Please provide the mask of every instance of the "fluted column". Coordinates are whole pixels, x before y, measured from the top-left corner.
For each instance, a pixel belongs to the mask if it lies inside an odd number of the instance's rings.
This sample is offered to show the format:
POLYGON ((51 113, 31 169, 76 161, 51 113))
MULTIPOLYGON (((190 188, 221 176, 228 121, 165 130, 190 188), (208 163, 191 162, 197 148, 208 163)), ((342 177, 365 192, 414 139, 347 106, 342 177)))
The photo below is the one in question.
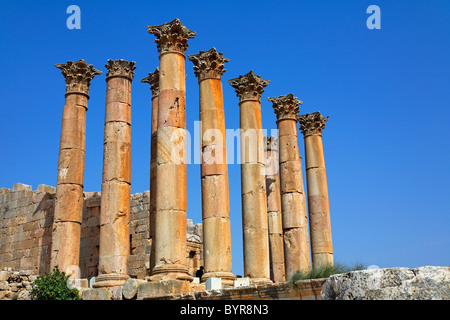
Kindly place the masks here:
POLYGON ((222 284, 231 287, 236 276, 231 273, 232 266, 231 261, 231 240, 228 172, 226 152, 226 139, 223 94, 221 79, 225 71, 224 64, 230 60, 225 58, 213 48, 188 57, 194 64, 194 70, 199 82, 199 99, 201 131, 201 152, 202 156, 201 167, 202 207, 203 241, 204 266, 205 270, 202 278, 202 283, 211 277, 217 277, 222 279, 222 284))
POLYGON ((157 146, 156 136, 158 121, 158 113, 159 91, 159 66, 153 73, 149 73, 147 77, 142 79, 141 82, 145 83, 149 83, 152 94, 151 131, 151 148, 150 171, 150 184, 149 223, 149 235, 151 240, 150 265, 150 270, 152 270, 155 265, 155 255, 154 251, 155 247, 153 244, 153 240, 155 236, 155 210, 156 188, 156 144, 157 146))
POLYGON ((285 257, 286 278, 290 279, 295 272, 299 270, 306 271, 310 269, 310 257, 307 214, 303 180, 301 159, 298 148, 297 125, 296 114, 298 114, 300 101, 291 94, 281 96, 268 98, 273 104, 273 107, 277 117, 277 125, 279 132, 279 152, 280 174, 281 193, 282 215, 285 257))
POLYGON ((121 285, 129 278, 128 271, 128 258, 130 254, 130 239, 129 235, 130 209, 131 161, 131 83, 134 75, 135 63, 122 60, 108 60, 106 81, 107 85, 105 111, 104 139, 103 170, 101 194, 99 249, 99 257, 98 274, 94 287, 116 286, 121 285))
POLYGON ((274 137, 265 137, 266 153, 266 167, 265 165, 266 183, 267 209, 269 242, 270 262, 270 278, 276 282, 281 282, 285 281, 284 251, 282 221, 281 198, 280 191, 279 168, 278 143, 278 139, 274 137))
POLYGON ((242 217, 244 256, 244 276, 249 277, 252 283, 270 283, 268 231, 265 172, 264 145, 261 114, 261 95, 270 81, 261 78, 251 71, 237 78, 229 80, 229 84, 234 88, 240 100, 239 104, 240 108, 241 150, 241 182, 242 204, 242 217))
POLYGON ((176 279, 193 280, 188 274, 188 269, 186 265, 186 151, 186 101, 185 68, 185 53, 188 39, 194 37, 195 33, 181 24, 180 20, 176 19, 162 25, 148 27, 148 32, 155 35, 160 60, 159 73, 159 89, 158 114, 156 138, 157 143, 156 152, 156 184, 155 207, 155 238, 153 239, 155 248, 155 263, 150 280, 176 279))
POLYGON ((76 278, 78 277, 81 228, 83 205, 83 196, 85 153, 86 123, 86 113, 88 105, 90 80, 101 73, 82 59, 75 62, 69 61, 64 64, 56 64, 57 68, 61 69, 66 83, 65 105, 63 111, 59 152, 58 171, 51 251, 51 267, 58 266, 60 270, 72 275, 76 278))
POLYGON ((304 136, 308 201, 311 241, 311 251, 313 266, 328 265, 334 265, 329 203, 327 182, 322 139, 322 131, 325 127, 325 123, 329 118, 321 115, 319 111, 311 114, 299 115, 297 118, 300 124, 300 128, 304 136))

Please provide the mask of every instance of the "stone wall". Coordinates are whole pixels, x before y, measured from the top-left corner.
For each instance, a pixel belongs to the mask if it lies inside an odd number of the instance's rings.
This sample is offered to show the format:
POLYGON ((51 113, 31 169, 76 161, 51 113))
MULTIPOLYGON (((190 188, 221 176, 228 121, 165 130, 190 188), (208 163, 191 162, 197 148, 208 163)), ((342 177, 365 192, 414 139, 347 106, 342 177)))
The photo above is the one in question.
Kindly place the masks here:
POLYGON ((38 277, 32 273, 34 272, 28 270, 12 271, 11 268, 6 268, 6 270, 0 271, 0 300, 29 300, 33 282, 38 277))
MULTIPOLYGON (((33 191, 31 186, 18 183, 14 185, 13 189, 0 188, 0 269, 7 268, 14 270, 29 270, 37 274, 47 274, 50 270, 50 259, 55 192, 55 188, 45 185, 40 185, 33 191)), ((130 234, 130 243, 129 272, 132 277, 143 278, 148 274, 151 240, 149 236, 149 191, 131 195, 130 234)), ((97 275, 99 244, 100 192, 85 192, 81 233, 80 252, 80 272, 81 278, 90 278, 97 275)), ((187 256, 191 274, 195 274, 195 272, 202 263, 201 224, 195 225, 188 218, 187 256)))

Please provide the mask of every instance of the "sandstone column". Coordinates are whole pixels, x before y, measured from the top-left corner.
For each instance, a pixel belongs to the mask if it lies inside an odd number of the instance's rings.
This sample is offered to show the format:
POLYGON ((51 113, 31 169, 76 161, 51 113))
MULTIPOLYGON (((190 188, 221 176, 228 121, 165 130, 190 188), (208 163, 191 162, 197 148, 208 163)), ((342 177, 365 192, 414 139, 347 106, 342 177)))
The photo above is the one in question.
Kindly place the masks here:
POLYGON ((122 285, 128 278, 128 258, 130 254, 130 238, 129 234, 131 167, 131 83, 134 75, 135 63, 122 60, 108 60, 106 81, 107 85, 105 111, 103 170, 101 197, 98 274, 94 287, 115 286, 122 285))
POLYGON ((286 278, 289 280, 296 271, 301 270, 305 271, 310 270, 310 257, 307 214, 303 180, 301 160, 298 148, 297 125, 296 114, 298 114, 300 101, 291 94, 281 96, 268 98, 273 104, 273 107, 277 117, 277 125, 279 132, 279 153, 280 173, 282 217, 284 240, 286 278))
POLYGON ((221 78, 225 71, 224 64, 230 60, 225 58, 213 48, 188 57, 194 64, 194 71, 199 80, 200 99, 199 104, 200 110, 202 159, 201 166, 202 205, 203 241, 204 264, 205 272, 202 278, 202 283, 211 277, 217 277, 222 279, 222 284, 232 287, 235 277, 231 272, 232 267, 231 260, 231 232, 229 215, 230 211, 229 200, 229 189, 226 147, 226 136, 222 85, 221 78))
POLYGON ((308 198, 309 217, 311 238, 311 250, 313 266, 326 265, 324 264, 333 265, 333 253, 330 214, 327 183, 325 164, 322 140, 322 131, 325 127, 325 123, 329 118, 321 115, 319 111, 311 114, 300 115, 296 116, 300 124, 300 128, 304 136, 305 148, 306 171, 308 198))
POLYGON ((284 250, 283 240, 282 217, 281 202, 280 189, 279 170, 278 139, 274 137, 265 137, 266 153, 266 165, 265 169, 266 179, 267 215, 268 219, 269 248, 270 256, 270 278, 276 282, 281 282, 285 281, 284 250))
POLYGON ((234 88, 240 100, 239 104, 240 108, 241 152, 241 182, 244 260, 244 276, 250 278, 253 283, 270 283, 268 232, 265 173, 264 145, 261 114, 261 95, 270 81, 261 78, 251 71, 237 78, 229 80, 229 84, 234 88))
POLYGON ((153 240, 155 236, 155 210, 156 188, 156 137, 158 117, 159 86, 159 66, 153 73, 149 73, 147 77, 142 79, 141 82, 145 83, 149 83, 152 94, 152 102, 151 125, 151 148, 150 171, 150 196, 149 211, 150 215, 149 224, 149 234, 151 241, 150 266, 151 271, 155 265, 155 258, 153 240))
POLYGON ((83 195, 85 152, 86 120, 86 113, 88 105, 90 80, 101 73, 82 59, 75 62, 69 61, 64 64, 56 64, 57 68, 61 69, 66 82, 65 106, 63 110, 58 167, 58 171, 51 251, 51 268, 58 266, 60 270, 73 275, 74 279, 78 277, 81 228, 83 205, 83 195))
POLYGON ((155 35, 160 60, 159 73, 159 87, 158 116, 156 138, 156 187, 155 210, 155 236, 153 246, 155 246, 155 263, 150 280, 176 279, 193 280, 188 274, 188 269, 186 265, 186 112, 185 83, 185 54, 188 39, 194 37, 195 33, 181 24, 180 20, 176 19, 162 25, 148 27, 148 32, 155 35))

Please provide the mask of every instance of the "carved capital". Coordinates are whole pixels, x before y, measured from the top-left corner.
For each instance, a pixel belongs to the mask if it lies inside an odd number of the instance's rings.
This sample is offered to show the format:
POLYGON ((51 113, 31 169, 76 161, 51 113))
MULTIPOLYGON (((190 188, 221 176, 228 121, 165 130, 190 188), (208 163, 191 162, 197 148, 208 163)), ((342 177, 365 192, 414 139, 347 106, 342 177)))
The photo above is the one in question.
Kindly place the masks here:
POLYGON ((225 72, 224 63, 231 61, 227 58, 223 57, 223 53, 218 53, 215 47, 207 51, 201 51, 197 54, 189 55, 188 59, 193 62, 194 66, 194 72, 197 77, 199 81, 210 78, 217 79, 221 80, 222 76, 225 72))
POLYGON ((65 79, 66 85, 66 95, 72 93, 79 93, 88 96, 89 92, 90 81, 97 75, 103 74, 102 72, 96 69, 91 65, 87 64, 83 58, 75 62, 69 61, 64 64, 55 64, 56 67, 62 70, 62 73, 65 79))
POLYGON ((299 111, 299 105, 303 103, 303 102, 299 100, 291 93, 291 94, 284 95, 276 97, 269 97, 268 100, 273 103, 273 108, 278 120, 282 120, 289 119, 296 120, 296 116, 299 111))
POLYGON ((268 137, 264 137, 264 141, 266 150, 269 151, 278 151, 279 147, 279 145, 278 138, 277 138, 273 136, 266 136, 268 137))
POLYGON ((159 95, 159 67, 157 67, 155 71, 153 73, 149 73, 148 76, 142 79, 141 80, 142 83, 148 83, 150 84, 150 88, 152 92, 152 96, 155 97, 159 95))
POLYGON ((297 119, 300 125, 300 129, 305 137, 314 134, 322 134, 322 130, 325 128, 325 124, 329 119, 329 117, 325 117, 320 114, 320 112, 313 112, 315 113, 310 113, 302 115, 297 115, 297 119))
POLYGON ((148 26, 148 32, 156 36, 155 42, 157 45, 158 52, 161 54, 168 52, 175 52, 179 53, 184 54, 188 46, 187 42, 189 38, 194 38, 196 34, 194 31, 190 30, 183 25, 178 18, 173 21, 156 26, 148 26))
POLYGON ((134 60, 131 62, 120 59, 121 60, 114 60, 108 59, 107 63, 108 62, 105 66, 106 67, 108 72, 107 73, 106 77, 107 79, 111 77, 122 77, 126 78, 131 81, 133 80, 134 74, 134 70, 136 69, 134 60))
POLYGON ((264 88, 271 82, 268 80, 263 79, 259 76, 255 75, 253 71, 251 71, 245 75, 241 75, 237 78, 228 80, 230 85, 234 88, 237 95, 240 99, 241 102, 247 100, 255 100, 260 102, 262 93, 264 92, 264 88))

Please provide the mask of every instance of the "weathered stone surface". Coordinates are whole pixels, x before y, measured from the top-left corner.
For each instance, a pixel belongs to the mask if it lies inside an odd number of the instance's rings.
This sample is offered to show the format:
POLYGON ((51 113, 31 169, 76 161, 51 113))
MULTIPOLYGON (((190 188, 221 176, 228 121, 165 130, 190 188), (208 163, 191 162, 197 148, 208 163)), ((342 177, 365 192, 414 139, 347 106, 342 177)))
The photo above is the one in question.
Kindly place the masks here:
POLYGON ((152 281, 138 285, 138 289, 137 298, 139 300, 148 299, 153 297, 165 295, 170 294, 176 294, 188 292, 190 291, 189 281, 175 280, 163 280, 161 281, 152 281))
POLYGON ((123 297, 126 299, 133 299, 137 297, 138 289, 139 285, 149 283, 145 280, 135 279, 128 279, 124 284, 122 289, 123 297))
POLYGON ((450 267, 423 266, 418 268, 411 269, 407 268, 394 268, 378 269, 355 271, 337 275, 332 275, 323 285, 321 294, 323 299, 330 300, 450 300, 450 267))

